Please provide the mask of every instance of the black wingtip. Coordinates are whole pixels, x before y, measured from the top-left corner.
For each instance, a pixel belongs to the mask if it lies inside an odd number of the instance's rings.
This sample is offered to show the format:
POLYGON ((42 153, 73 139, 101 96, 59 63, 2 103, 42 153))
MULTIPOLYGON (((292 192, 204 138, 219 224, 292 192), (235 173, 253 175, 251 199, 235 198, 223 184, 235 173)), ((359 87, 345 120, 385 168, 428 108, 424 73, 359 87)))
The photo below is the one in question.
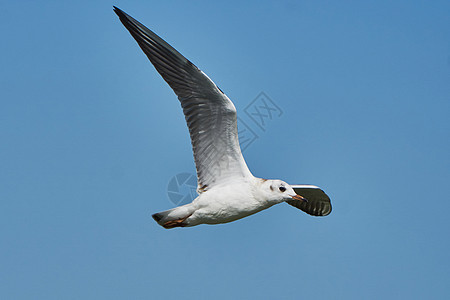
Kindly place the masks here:
POLYGON ((116 14, 121 20, 129 18, 129 17, 124 11, 119 8, 115 6, 113 6, 113 10, 116 14))
POLYGON ((323 190, 319 188, 305 187, 294 187, 294 191, 298 194, 300 194, 304 197, 310 201, 306 202, 304 201, 299 201, 295 199, 286 201, 289 204, 300 209, 305 212, 313 216, 326 216, 330 214, 332 210, 332 207, 330 199, 323 190))
POLYGON ((152 218, 157 222, 158 222, 162 219, 162 215, 160 213, 156 213, 152 215, 152 218))
POLYGON ((125 15, 124 11, 123 11, 117 7, 115 6, 113 6, 113 10, 119 17, 124 16, 125 16, 125 15))

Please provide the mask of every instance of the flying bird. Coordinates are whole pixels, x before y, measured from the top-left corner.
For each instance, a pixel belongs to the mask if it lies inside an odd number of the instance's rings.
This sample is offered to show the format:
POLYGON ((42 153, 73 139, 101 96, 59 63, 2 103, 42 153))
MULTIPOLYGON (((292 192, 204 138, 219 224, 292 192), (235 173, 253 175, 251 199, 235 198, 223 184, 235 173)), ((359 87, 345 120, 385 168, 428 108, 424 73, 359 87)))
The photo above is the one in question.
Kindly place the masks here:
POLYGON ((218 224, 231 222, 251 215, 277 204, 285 202, 313 216, 327 216, 331 211, 331 203, 329 198, 319 187, 311 185, 290 185, 281 180, 270 180, 254 177, 248 168, 241 152, 238 138, 236 109, 232 102, 210 78, 160 37, 133 18, 115 6, 115 12, 159 73, 177 95, 182 107, 189 130, 197 173, 198 189, 198 197, 188 204, 151 215, 153 219, 164 228, 189 227, 201 224, 218 224))

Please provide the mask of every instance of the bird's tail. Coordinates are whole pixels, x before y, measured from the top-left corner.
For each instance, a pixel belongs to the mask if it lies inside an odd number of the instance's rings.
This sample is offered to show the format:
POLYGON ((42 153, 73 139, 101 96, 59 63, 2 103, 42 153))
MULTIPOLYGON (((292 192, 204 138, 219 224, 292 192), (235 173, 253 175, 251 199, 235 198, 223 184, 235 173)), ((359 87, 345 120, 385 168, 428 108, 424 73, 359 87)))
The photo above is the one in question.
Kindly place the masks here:
POLYGON ((168 210, 162 212, 156 213, 152 215, 153 219, 160 225, 167 229, 178 227, 184 227, 189 226, 187 219, 191 216, 195 209, 190 204, 185 205, 168 210))

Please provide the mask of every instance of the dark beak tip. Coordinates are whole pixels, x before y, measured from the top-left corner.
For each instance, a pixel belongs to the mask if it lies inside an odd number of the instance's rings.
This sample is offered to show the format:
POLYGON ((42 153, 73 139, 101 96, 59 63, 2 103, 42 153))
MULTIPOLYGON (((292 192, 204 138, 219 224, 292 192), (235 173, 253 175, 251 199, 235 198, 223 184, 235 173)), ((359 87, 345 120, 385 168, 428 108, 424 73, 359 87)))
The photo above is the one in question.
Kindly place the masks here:
POLYGON ((298 195, 296 195, 292 197, 293 199, 305 202, 306 202, 307 204, 308 200, 302 196, 298 195))

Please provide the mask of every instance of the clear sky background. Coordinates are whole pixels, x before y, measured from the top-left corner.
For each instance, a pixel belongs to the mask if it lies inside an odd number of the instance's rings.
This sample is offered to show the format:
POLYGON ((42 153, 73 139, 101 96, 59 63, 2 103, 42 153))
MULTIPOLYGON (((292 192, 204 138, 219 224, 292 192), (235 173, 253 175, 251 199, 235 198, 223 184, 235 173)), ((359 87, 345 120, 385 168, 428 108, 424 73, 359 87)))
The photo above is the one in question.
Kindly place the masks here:
POLYGON ((450 67, 450 2, 444 1, 219 1, 18 1, 2 1, 0 13, 0 141, 0 299, 8 299, 338 299, 447 299, 450 295, 450 67), (178 101, 111 10, 115 4, 159 34, 212 78, 234 102, 240 116, 259 137, 243 154, 251 171, 258 177, 282 179, 290 183, 309 183, 321 186, 332 198, 333 212, 326 218, 314 218, 284 203, 250 217, 230 224, 165 230, 151 219, 151 214, 174 207, 167 194, 167 184, 175 174, 195 172, 187 128, 178 101), (284 112, 262 131, 246 117, 244 109, 260 92, 264 91, 284 112))

